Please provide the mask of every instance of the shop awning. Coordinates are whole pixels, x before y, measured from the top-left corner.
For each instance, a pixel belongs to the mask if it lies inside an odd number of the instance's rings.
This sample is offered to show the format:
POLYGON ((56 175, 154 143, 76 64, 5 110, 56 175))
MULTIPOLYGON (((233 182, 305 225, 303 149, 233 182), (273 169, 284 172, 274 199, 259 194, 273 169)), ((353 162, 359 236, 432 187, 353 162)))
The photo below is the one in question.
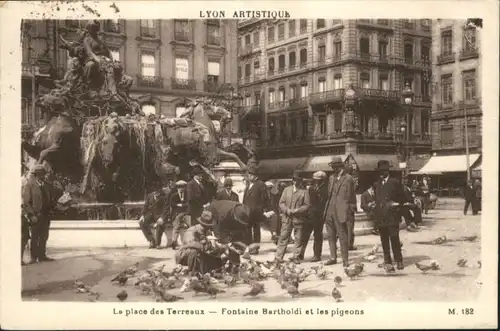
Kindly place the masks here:
MULTIPOLYGON (((322 171, 326 172, 328 171, 332 171, 331 167, 329 165, 334 155, 322 155, 318 156, 313 156, 308 159, 304 166, 301 170, 305 172, 311 172, 322 171)), ((346 155, 340 155, 344 163, 347 157, 346 155)))
POLYGON ((271 159, 264 159, 259 162, 258 168, 259 174, 268 175, 272 175, 276 174, 292 176, 293 171, 298 169, 301 170, 307 160, 307 157, 297 157, 295 158, 271 159))
MULTIPOLYGON (((467 171, 467 164, 466 155, 450 155, 446 156, 432 156, 430 159, 419 171, 413 172, 410 174, 432 174, 450 172, 463 172, 467 171)), ((469 166, 472 166, 479 158, 481 154, 469 154, 469 166)))
POLYGON ((400 168, 399 161, 396 155, 374 154, 358 154, 353 156, 354 160, 357 166, 360 171, 376 171, 378 160, 388 160, 391 166, 391 171, 397 171, 401 170, 400 168))

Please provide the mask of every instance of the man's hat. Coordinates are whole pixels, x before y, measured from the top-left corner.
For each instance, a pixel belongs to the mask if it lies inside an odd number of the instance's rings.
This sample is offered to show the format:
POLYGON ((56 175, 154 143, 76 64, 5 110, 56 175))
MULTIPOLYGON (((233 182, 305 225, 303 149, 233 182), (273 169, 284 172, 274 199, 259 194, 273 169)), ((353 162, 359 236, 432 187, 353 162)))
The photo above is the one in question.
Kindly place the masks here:
POLYGON ((180 180, 176 182, 176 186, 179 187, 188 185, 186 184, 188 183, 184 181, 184 180, 180 180))
POLYGON ((42 174, 46 173, 46 171, 45 167, 41 164, 37 164, 32 168, 30 172, 33 174, 42 174))
POLYGON ((201 215, 198 219, 198 222, 203 225, 208 226, 212 226, 214 225, 213 220, 213 216, 211 212, 206 210, 204 210, 201 215))
POLYGON ((313 179, 320 180, 324 179, 325 177, 326 179, 326 173, 322 171, 318 171, 313 174, 313 179))
POLYGON ((380 171, 384 170, 389 170, 391 167, 390 162, 387 160, 379 160, 377 164, 377 169, 375 169, 380 171))
POLYGON ((343 162, 341 157, 339 156, 333 156, 330 162, 329 163, 330 167, 334 168, 343 167, 344 167, 344 162, 343 162))
POLYGON ((195 175, 199 175, 203 174, 203 170, 201 168, 197 167, 195 167, 192 172, 194 176, 195 175))
POLYGON ((242 204, 239 204, 234 207, 234 216, 236 220, 240 223, 244 225, 248 225, 249 219, 249 208, 246 206, 242 204))
POLYGON ((248 167, 248 172, 249 174, 258 175, 258 171, 257 167, 253 166, 249 166, 251 167, 248 167))
POLYGON ((223 186, 226 187, 232 187, 233 185, 232 179, 230 178, 225 178, 224 181, 223 186))

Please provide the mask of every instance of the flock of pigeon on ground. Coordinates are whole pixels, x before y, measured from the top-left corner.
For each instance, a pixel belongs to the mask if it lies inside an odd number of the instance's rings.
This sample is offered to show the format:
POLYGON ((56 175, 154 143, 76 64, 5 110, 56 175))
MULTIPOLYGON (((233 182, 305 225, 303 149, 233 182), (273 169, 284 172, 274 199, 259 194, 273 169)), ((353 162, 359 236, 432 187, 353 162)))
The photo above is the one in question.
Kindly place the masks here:
MULTIPOLYGON (((229 261, 220 269, 209 273, 190 276, 187 267, 178 265, 171 271, 164 265, 156 266, 140 272, 138 263, 120 272, 112 278, 111 282, 123 287, 131 285, 139 289, 142 295, 153 295, 157 302, 174 302, 185 298, 168 292, 179 288, 181 293, 192 291, 195 295, 204 294, 215 299, 219 293, 226 293, 225 288, 231 288, 239 283, 247 284, 250 290, 242 295, 254 297, 266 292, 263 281, 273 278, 292 298, 300 296, 299 285, 311 276, 321 280, 328 280, 331 272, 321 265, 314 265, 309 268, 302 268, 293 262, 285 262, 277 266, 270 261, 262 262, 252 259, 248 252, 253 249, 256 244, 251 244, 242 256, 242 261, 239 266, 233 264, 229 261)), ((381 246, 375 245, 369 252, 359 257, 363 262, 353 263, 344 268, 345 275, 352 280, 359 276, 364 270, 364 262, 373 263, 378 258, 377 254, 381 252, 381 246)), ((75 288, 77 293, 87 293, 90 301, 96 302, 100 298, 100 293, 92 291, 91 287, 80 281, 75 281, 75 288)), ((442 268, 435 259, 416 262, 415 266, 425 274, 442 268)), ((433 245, 440 245, 452 241, 464 241, 473 242, 478 239, 478 235, 473 235, 454 240, 448 240, 444 235, 426 243, 433 245)), ((344 279, 338 275, 333 278, 334 286, 331 295, 336 302, 342 301, 342 295, 339 289, 344 279)), ((474 266, 468 264, 467 260, 462 258, 456 263, 460 268, 472 267, 481 268, 481 261, 477 261, 474 266)), ((128 296, 128 292, 124 289, 115 296, 121 301, 125 301, 128 296)), ((379 264, 378 268, 384 268, 384 264, 379 264)), ((477 280, 478 286, 482 285, 477 280)))

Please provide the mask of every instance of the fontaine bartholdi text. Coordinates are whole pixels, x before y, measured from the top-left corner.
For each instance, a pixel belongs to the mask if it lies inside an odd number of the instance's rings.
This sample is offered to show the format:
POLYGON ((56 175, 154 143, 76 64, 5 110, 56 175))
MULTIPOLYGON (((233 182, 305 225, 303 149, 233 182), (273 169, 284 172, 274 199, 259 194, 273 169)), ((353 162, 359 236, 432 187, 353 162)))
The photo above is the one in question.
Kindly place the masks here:
POLYGON ((265 19, 290 18, 289 12, 284 10, 240 10, 231 12, 227 12, 224 10, 200 10, 200 18, 232 18, 243 19, 258 18, 265 19))

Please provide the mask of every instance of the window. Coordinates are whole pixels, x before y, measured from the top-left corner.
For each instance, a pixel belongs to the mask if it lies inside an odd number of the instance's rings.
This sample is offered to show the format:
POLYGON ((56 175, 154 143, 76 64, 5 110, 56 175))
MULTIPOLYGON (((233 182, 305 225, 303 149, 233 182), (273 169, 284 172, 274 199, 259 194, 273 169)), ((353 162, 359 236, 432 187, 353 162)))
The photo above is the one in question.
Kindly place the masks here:
POLYGON ((254 71, 257 71, 260 67, 260 63, 257 59, 255 62, 254 60, 254 71))
POLYGON ((405 62, 408 64, 413 64, 413 44, 408 44, 408 43, 404 45, 404 54, 405 62))
POLYGON ((428 19, 421 19, 420 22, 422 29, 422 30, 427 31, 431 30, 430 29, 430 21, 432 20, 428 19))
POLYGON ((384 40, 379 40, 378 47, 379 58, 382 60, 387 59, 387 47, 388 45, 386 41, 384 40))
POLYGON ((326 55, 326 49, 325 45, 322 45, 318 46, 318 62, 323 63, 325 61, 326 55))
POLYGON ((320 136, 326 135, 327 131, 327 119, 326 115, 320 115, 318 116, 319 128, 319 135, 322 135, 320 136))
POLYGON ((332 21, 332 25, 334 26, 342 23, 342 20, 338 19, 333 19, 332 21))
POLYGON ((285 89, 284 87, 280 87, 279 90, 279 102, 284 102, 285 100, 285 89))
POLYGON ((308 96, 308 88, 307 84, 303 84, 302 86, 301 84, 301 98, 303 98, 308 96))
POLYGON ((290 100, 295 100, 296 98, 296 89, 297 89, 296 85, 293 85, 289 87, 289 91, 290 97, 289 95, 290 100))
POLYGON ((475 74, 475 70, 471 70, 473 71, 467 71, 463 73, 463 85, 464 96, 463 96, 465 101, 468 102, 474 101, 476 97, 476 87, 475 74))
POLYGON ((207 80, 209 84, 212 84, 217 85, 219 82, 220 68, 220 64, 219 62, 215 62, 209 61, 208 64, 208 73, 207 80))
POLYGON ((274 58, 269 58, 268 61, 268 68, 269 74, 273 74, 275 69, 275 62, 274 58))
POLYGON ((364 57, 369 56, 370 52, 370 43, 368 38, 361 38, 359 42, 360 48, 360 52, 362 57, 364 57))
POLYGON ((306 139, 308 135, 308 130, 309 120, 307 116, 304 116, 302 119, 302 139, 306 139))
POLYGON ((463 48, 468 51, 475 51, 476 49, 476 29, 474 28, 466 28, 468 29, 464 29, 464 42, 464 46, 463 48))
POLYGON ((245 77, 250 77, 251 75, 251 68, 249 63, 248 63, 246 64, 245 65, 245 77))
POLYGON ((363 133, 368 133, 369 131, 369 117, 365 114, 361 114, 359 115, 360 125, 360 131, 363 133))
POLYGON ((454 141, 453 132, 453 127, 451 126, 442 126, 440 129, 440 136, 441 144, 444 146, 452 146, 454 141))
POLYGON ((453 42, 452 41, 452 31, 450 30, 451 31, 446 31, 442 32, 441 37, 441 55, 451 55, 452 53, 453 42))
POLYGON ((362 88, 366 89, 370 88, 370 77, 369 73, 361 73, 360 76, 360 84, 362 88))
POLYGON ((414 27, 412 20, 408 19, 404 19, 403 22, 403 24, 404 28, 409 29, 413 29, 414 27))
POLYGON ((378 131, 382 133, 386 133, 387 132, 388 122, 388 117, 383 115, 379 116, 378 117, 378 131))
POLYGON ((258 47, 260 43, 260 40, 259 35, 260 37, 259 31, 255 31, 253 34, 253 41, 254 47, 258 47))
POLYGON ((275 31, 274 27, 268 27, 268 43, 274 43, 275 39, 275 31))
POLYGON ((334 89, 342 89, 343 87, 342 78, 341 74, 335 74, 334 77, 334 89))
POLYGON ((321 29, 325 27, 325 19, 317 19, 316 29, 317 27, 317 29, 321 29))
POLYGON ((340 111, 335 111, 333 114, 333 118, 334 130, 336 133, 340 133, 342 130, 342 112, 340 111))
POLYGON ((290 121, 290 135, 291 139, 297 139, 298 131, 297 119, 295 118, 291 118, 290 121))
POLYGON ((425 135, 429 134, 429 130, 430 116, 429 111, 425 110, 422 110, 421 115, 421 133, 425 135))
POLYGON ((403 87, 406 87, 406 84, 407 86, 408 84, 413 91, 413 77, 405 76, 403 78, 403 87))
POLYGON ((256 105, 260 105, 261 98, 260 97, 260 91, 256 91, 255 93, 254 91, 254 104, 256 105))
POLYGON ((152 77, 156 76, 155 65, 155 58, 154 54, 147 53, 143 53, 142 55, 141 53, 141 75, 144 77, 152 77))
POLYGON ((156 36, 156 24, 155 20, 140 20, 140 32, 142 37, 155 38, 156 36))
POLYGON ((318 82, 318 92, 320 93, 325 92, 326 88, 326 82, 324 77, 321 77, 318 82))
POLYGON ((302 34, 307 32, 307 19, 300 19, 300 33, 302 34))
POLYGON ((336 58, 340 58, 342 53, 342 45, 341 41, 338 41, 334 43, 334 57, 336 58))
POLYGON ((142 106, 142 111, 146 116, 151 115, 156 115, 156 107, 154 105, 148 104, 146 104, 142 106))
MULTIPOLYGON (((430 47, 427 45, 422 45, 421 48, 421 59, 424 61, 430 61, 430 47)), ((429 62, 428 64, 430 64, 429 62)))
POLYGON ((274 88, 273 90, 269 90, 269 104, 274 104, 275 100, 275 93, 274 88))
MULTIPOLYGON (((474 124, 468 124, 467 127, 467 138, 469 146, 473 146, 477 144, 477 140, 476 139, 477 135, 476 134, 476 125, 474 124)), ((465 130, 465 124, 464 126, 462 122, 461 128, 462 126, 463 136, 463 146, 465 146, 465 141, 466 137, 465 130)))
POLYGON ((269 141, 274 142, 276 139, 276 121, 275 119, 271 119, 269 120, 268 129, 269 137, 269 141))
POLYGON ((386 75, 380 75, 379 78, 379 84, 378 88, 385 91, 389 90, 389 83, 388 76, 386 75))
POLYGON ((237 69, 237 76, 238 80, 241 79, 242 75, 242 70, 241 66, 238 66, 237 69))
POLYGON ((210 45, 219 45, 221 44, 220 35, 220 27, 218 23, 217 24, 213 23, 207 23, 207 43, 210 45))
POLYGON ((291 37, 295 36, 296 32, 296 27, 295 20, 289 20, 288 23, 289 37, 291 37))
POLYGON ((282 40, 284 39, 285 31, 285 24, 283 23, 278 25, 278 40, 282 40))
POLYGON ((429 90, 429 84, 424 78, 421 82, 421 94, 423 98, 423 101, 429 101, 429 95, 430 97, 429 90))
POLYGON ((175 20, 174 26, 175 28, 175 39, 181 41, 189 41, 189 21, 187 20, 175 20))
POLYGON ((247 106, 251 106, 252 104, 251 96, 250 95, 246 95, 244 99, 244 105, 247 106))
POLYGON ((279 69, 278 67, 279 72, 283 72, 285 68, 285 56, 284 54, 280 54, 278 58, 278 63, 279 69))
POLYGON ((295 68, 296 64, 296 54, 294 51, 289 53, 289 66, 291 69, 295 68))
POLYGON ((446 105, 452 104, 453 100, 452 77, 451 75, 444 75, 446 76, 442 76, 441 80, 442 94, 442 103, 446 105))
POLYGON ((279 126, 281 137, 280 137, 283 142, 285 142, 288 138, 288 136, 286 128, 287 128, 286 123, 286 119, 283 115, 283 117, 280 117, 279 124, 279 126))
POLYGON ((307 64, 307 50, 305 49, 301 49, 300 52, 300 63, 301 67, 306 66, 307 64))
POLYGON ((387 19, 377 19, 377 24, 382 25, 388 26, 389 24, 389 20, 387 19))
POLYGON ((176 113, 176 117, 181 117, 181 115, 185 113, 187 110, 185 106, 183 105, 177 105, 175 111, 176 113))
POLYGON ((111 49, 110 51, 112 59, 115 61, 120 61, 120 55, 119 50, 115 50, 111 49))
POLYGON ((246 34, 244 40, 245 38, 245 45, 250 45, 251 43, 251 36, 250 34, 246 34))

